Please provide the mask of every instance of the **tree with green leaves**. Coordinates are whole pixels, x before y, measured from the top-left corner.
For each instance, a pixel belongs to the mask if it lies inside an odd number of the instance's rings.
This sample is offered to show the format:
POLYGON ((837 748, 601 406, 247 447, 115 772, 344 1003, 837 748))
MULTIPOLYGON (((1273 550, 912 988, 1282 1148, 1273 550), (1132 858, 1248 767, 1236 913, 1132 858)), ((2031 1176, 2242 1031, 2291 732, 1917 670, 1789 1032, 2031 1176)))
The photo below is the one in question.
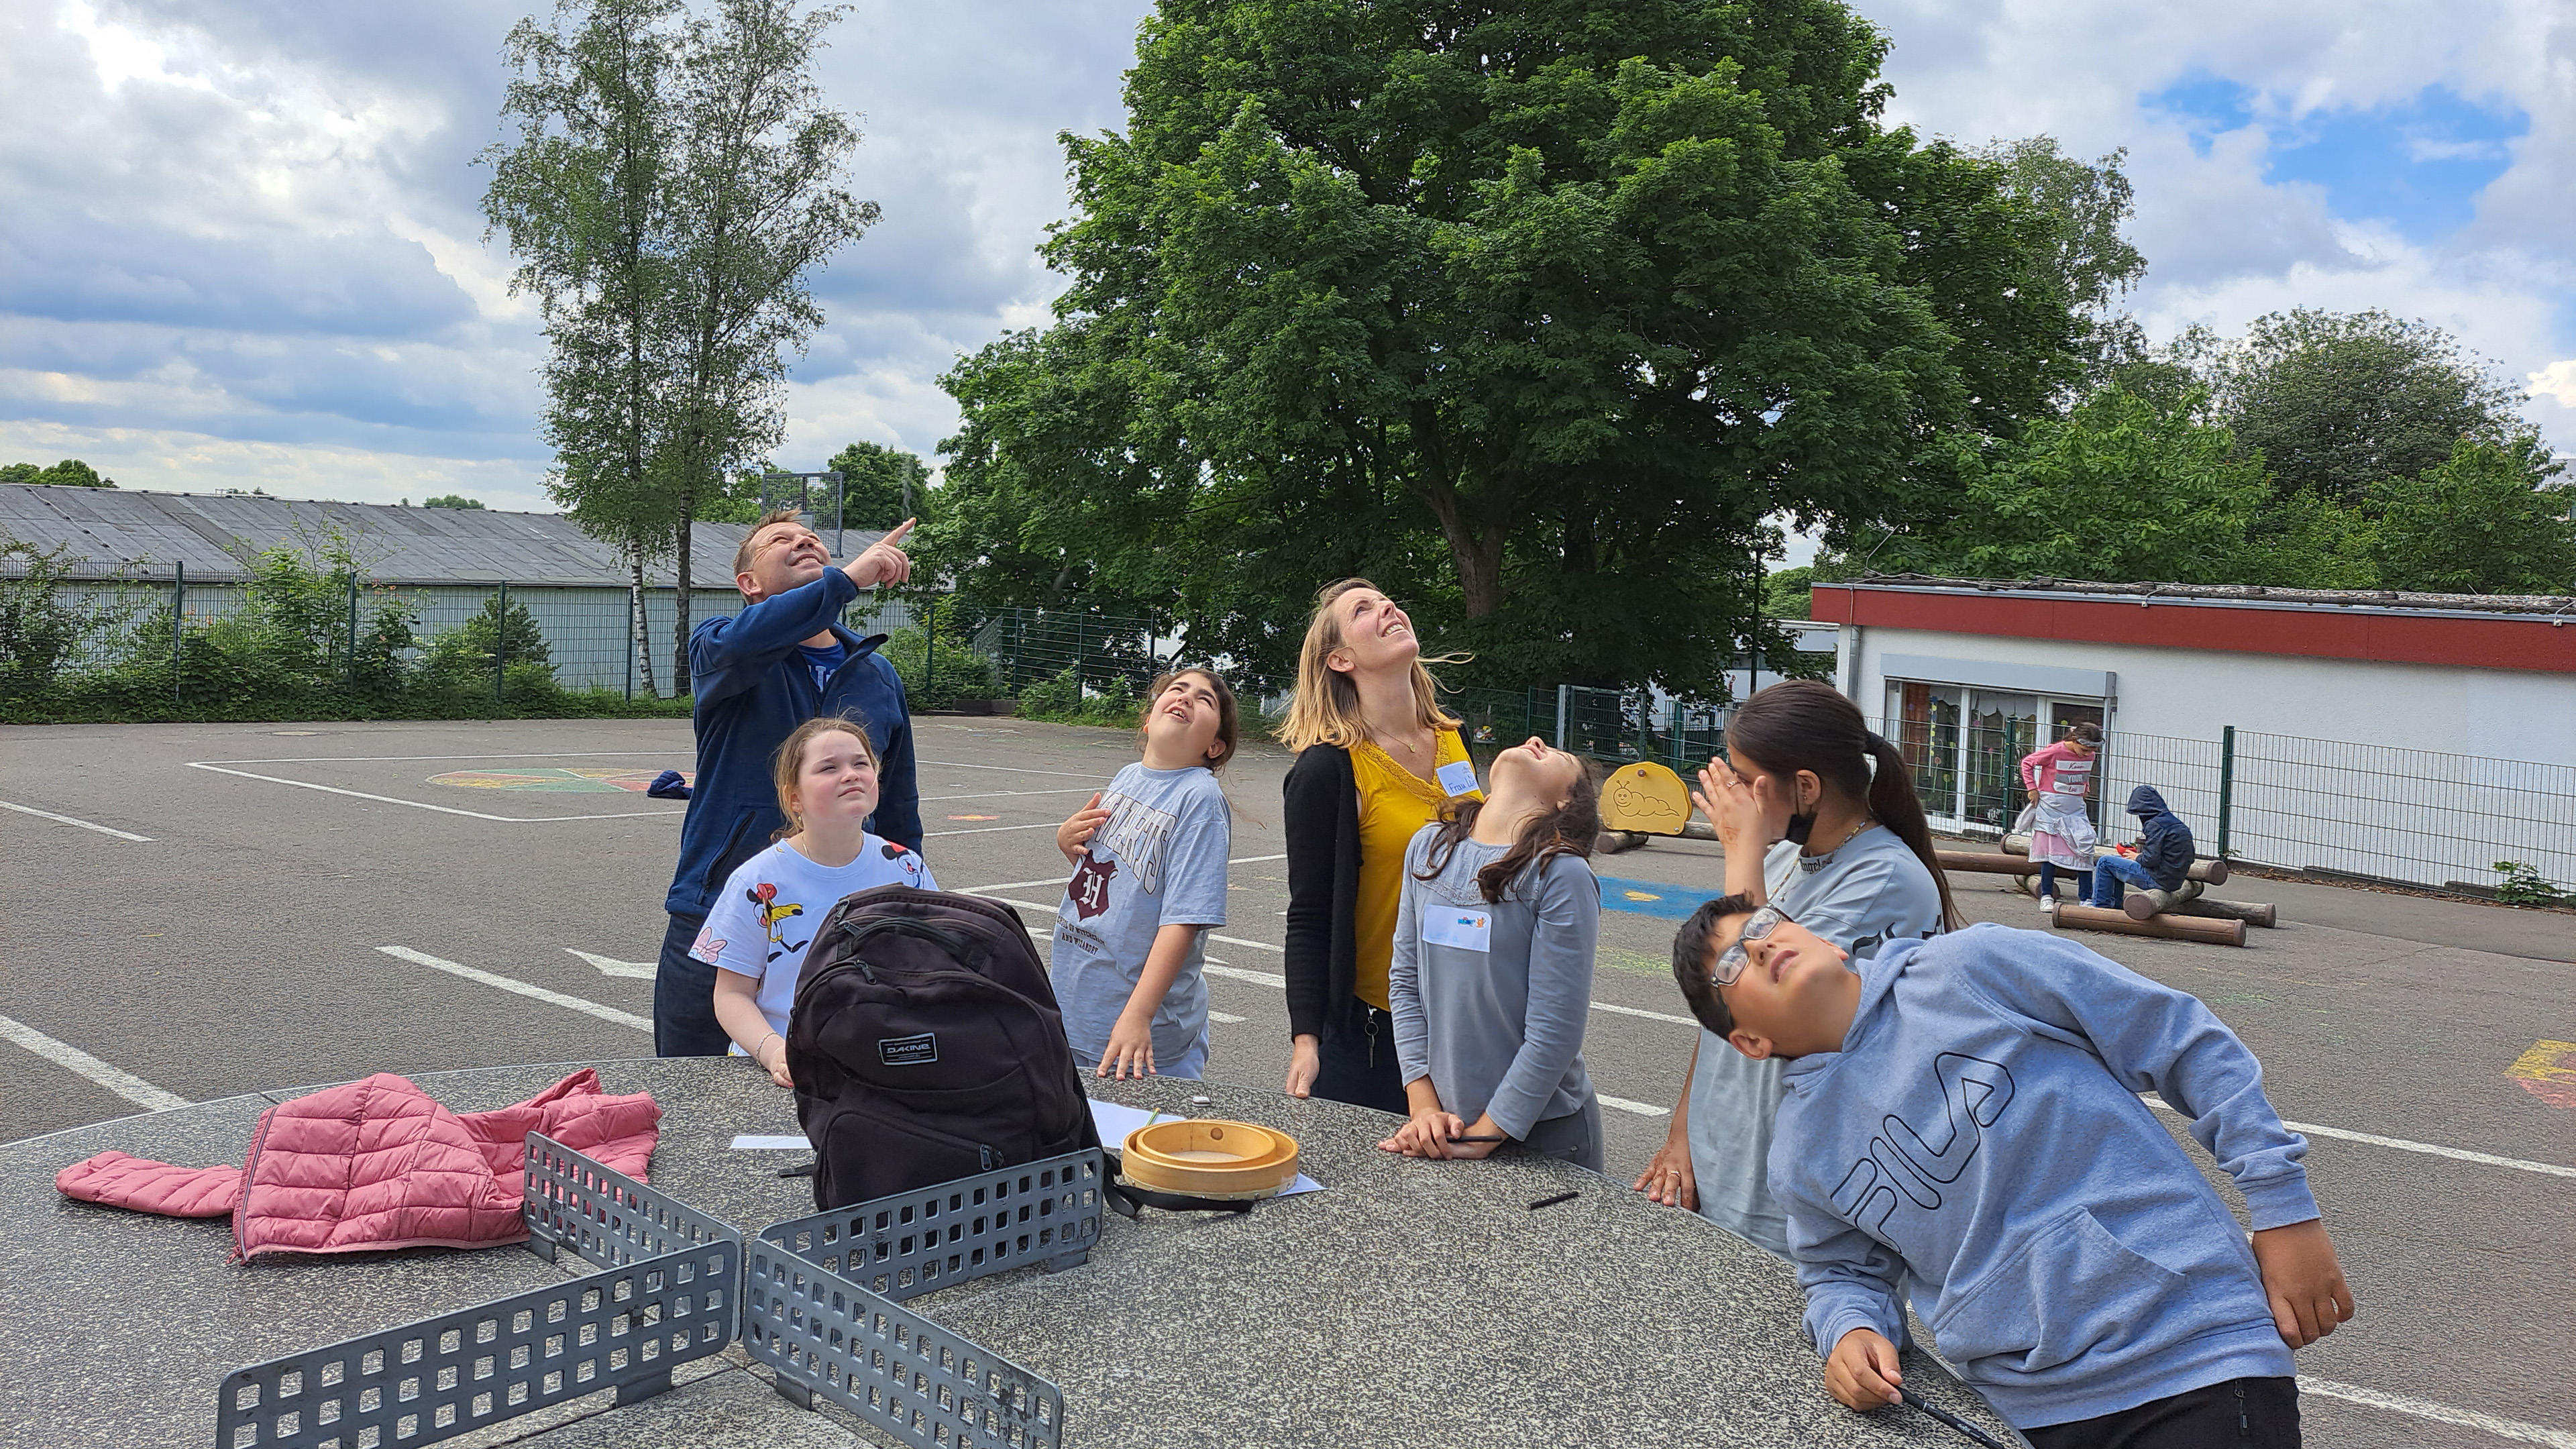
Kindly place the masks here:
MULTIPOLYGON (((679 148, 668 212, 678 280, 672 324, 662 335, 662 366, 670 383, 671 427, 664 459, 680 518, 695 517, 695 498, 720 490, 727 474, 770 449, 783 438, 786 356, 802 350, 824 318, 805 281, 812 270, 878 220, 878 205, 854 198, 842 185, 860 135, 850 118, 826 106, 812 69, 826 33, 847 11, 834 5, 802 10, 796 0, 715 0, 713 17, 690 22, 678 75, 679 148)), ((681 589, 675 631, 674 688, 688 690, 689 590, 681 589)), ((691 569, 689 530, 675 533, 676 570, 684 580, 691 569)))
MULTIPOLYGON (((683 582, 691 572, 689 519, 730 470, 762 453, 782 433, 785 353, 800 349, 822 318, 803 282, 812 269, 876 218, 874 204, 855 201, 838 184, 857 133, 845 117, 824 107, 810 73, 814 54, 841 8, 801 9, 795 0, 716 0, 712 18, 692 18, 679 0, 562 0, 549 27, 527 19, 512 29, 507 49, 515 73, 502 109, 518 137, 488 150, 487 217, 520 259, 512 286, 539 296, 548 340, 546 432, 558 463, 548 489, 586 531, 617 548, 632 568, 638 653, 644 568, 666 556, 683 582)), ((672 666, 676 691, 688 690, 689 590, 681 587, 672 666)))
POLYGON ((483 203, 491 231, 505 233, 519 262, 510 286, 536 295, 550 352, 543 373, 548 399, 542 427, 557 462, 548 491, 586 533, 613 546, 630 569, 630 641, 648 691, 655 689, 641 621, 645 566, 670 551, 686 520, 661 460, 669 428, 660 354, 678 284, 669 244, 668 193, 678 128, 671 88, 680 0, 562 0, 549 27, 524 18, 510 32, 504 49, 514 72, 501 113, 518 130, 515 144, 490 146, 479 159, 493 170, 483 203))
POLYGON ((2371 552, 2379 587, 2424 592, 2546 594, 2576 594, 2576 489, 2551 485, 2564 468, 2547 454, 2535 434, 2526 433, 2502 443, 2463 438, 2444 461, 2409 478, 2383 480, 2371 487, 2367 500, 2376 520, 2371 552))
POLYGON ((2035 420, 2016 440, 1955 441, 1957 471, 1966 486, 1953 515, 1934 528, 1893 539, 1870 559, 1869 567, 1981 578, 2053 578, 2112 581, 2237 582, 2245 561, 2247 529, 2269 497, 2260 463, 2239 458, 2228 432, 2114 387, 2095 392, 2063 418, 2035 420))
POLYGON ((864 441, 852 442, 826 462, 825 468, 843 473, 843 514, 848 526, 887 529, 909 517, 920 516, 928 506, 930 469, 916 453, 864 441))
POLYGON ((1833 536, 1887 512, 1937 508, 1944 433, 2010 433, 2080 376, 2079 321, 2054 265, 2057 232, 2007 189, 2003 167, 1881 123, 1883 37, 1837 0, 1786 0, 1754 9, 1651 0, 1502 5, 1166 0, 1142 28, 1125 133, 1067 140, 1078 211, 1044 249, 1071 283, 1046 334, 1003 339, 948 375, 962 412, 932 546, 969 587, 1006 595, 1079 583, 1092 599, 1149 598, 1234 632, 1211 641, 1238 655, 1277 655, 1319 582, 1367 571, 1493 675, 1710 686, 1759 610, 1766 518, 1782 513, 1833 536))
POLYGON ((2242 338, 2220 344, 2204 333, 2184 339, 2181 361, 2193 362, 2211 393, 2211 416, 2231 430, 2242 453, 2260 453, 2281 492, 2313 491, 2350 503, 2387 478, 2413 478, 2446 462, 2463 439, 2501 445, 2532 428, 2519 412, 2528 395, 2441 327, 2374 309, 2355 313, 2299 309, 2258 318, 2242 338))
POLYGON ((93 467, 78 459, 63 459, 49 468, 23 462, 0 466, 0 483, 13 483, 114 489, 118 486, 113 479, 102 477, 93 467))
POLYGON ((2147 349, 2142 330, 2132 316, 2116 310, 2116 302, 2135 287, 2148 261, 2129 241, 2124 228, 2135 215, 2134 189, 2125 173, 2126 148, 2116 149, 2091 163, 2067 154, 2056 139, 2045 134, 2019 140, 1998 142, 1976 153, 2001 168, 2007 193, 2027 202, 2047 237, 2044 260, 2052 285, 2081 320, 2085 329, 2079 345, 2090 380, 2097 384, 2147 349))
POLYGON ((431 497, 425 500, 422 506, 426 508, 441 508, 457 510, 483 510, 486 506, 478 500, 461 495, 452 494, 431 497))

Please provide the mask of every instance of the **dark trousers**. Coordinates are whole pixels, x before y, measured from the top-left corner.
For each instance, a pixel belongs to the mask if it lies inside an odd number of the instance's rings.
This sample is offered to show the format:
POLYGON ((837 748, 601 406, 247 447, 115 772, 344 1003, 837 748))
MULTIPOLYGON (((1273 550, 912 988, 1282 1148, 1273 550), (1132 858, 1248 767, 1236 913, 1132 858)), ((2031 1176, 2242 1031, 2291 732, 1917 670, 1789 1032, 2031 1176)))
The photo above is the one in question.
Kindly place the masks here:
POLYGON ((2267 1377, 2226 1380, 2109 1415, 2023 1431, 2034 1449, 2223 1449, 2227 1446, 2249 1446, 2253 1449, 2298 1449, 2301 1443, 2296 1384, 2293 1378, 2267 1377))
POLYGON ((731 1038, 715 1017, 712 999, 717 969, 688 955, 704 919, 671 914, 661 951, 654 987, 654 1019, 656 1055, 662 1057, 722 1056, 730 1050, 731 1038))
POLYGON ((1318 1075, 1312 1089, 1312 1095, 1409 1117, 1409 1108, 1395 1045, 1391 1014, 1353 998, 1340 1031, 1326 1031, 1320 1039, 1318 1075))

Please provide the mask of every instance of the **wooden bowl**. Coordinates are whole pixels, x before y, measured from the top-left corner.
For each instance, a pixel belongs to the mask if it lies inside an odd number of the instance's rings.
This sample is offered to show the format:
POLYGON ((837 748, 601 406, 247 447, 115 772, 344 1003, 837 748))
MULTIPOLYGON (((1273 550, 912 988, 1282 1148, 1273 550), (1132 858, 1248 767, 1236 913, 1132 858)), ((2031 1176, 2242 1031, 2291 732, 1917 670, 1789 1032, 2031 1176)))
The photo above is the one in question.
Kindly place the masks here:
POLYGON ((1272 1195, 1295 1180, 1300 1152, 1296 1140, 1277 1130, 1235 1121, 1177 1119, 1153 1123, 1129 1133, 1124 1143, 1122 1176, 1134 1185, 1156 1191, 1207 1197, 1255 1197, 1272 1195))

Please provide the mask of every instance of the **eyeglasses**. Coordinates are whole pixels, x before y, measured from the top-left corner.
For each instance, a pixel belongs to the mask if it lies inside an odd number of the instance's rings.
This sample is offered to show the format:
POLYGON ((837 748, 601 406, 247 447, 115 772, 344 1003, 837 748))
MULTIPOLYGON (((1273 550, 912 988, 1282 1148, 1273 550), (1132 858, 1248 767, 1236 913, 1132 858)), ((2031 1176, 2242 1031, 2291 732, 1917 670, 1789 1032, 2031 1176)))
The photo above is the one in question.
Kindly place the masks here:
POLYGON ((1792 919, 1776 906, 1764 905, 1749 918, 1739 938, 1720 955, 1714 966, 1711 983, 1714 988, 1733 984, 1741 975, 1749 960, 1747 945, 1766 939, 1778 926, 1792 919))

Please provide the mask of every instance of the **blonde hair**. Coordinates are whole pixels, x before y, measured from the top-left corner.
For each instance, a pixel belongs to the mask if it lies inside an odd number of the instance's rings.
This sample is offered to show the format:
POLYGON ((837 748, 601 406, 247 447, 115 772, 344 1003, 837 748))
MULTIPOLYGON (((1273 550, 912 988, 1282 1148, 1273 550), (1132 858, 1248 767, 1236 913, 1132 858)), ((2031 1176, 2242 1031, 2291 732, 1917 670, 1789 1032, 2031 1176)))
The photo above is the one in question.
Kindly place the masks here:
POLYGON ((804 722, 783 742, 773 757, 774 782, 781 813, 788 822, 772 835, 773 842, 801 831, 803 823, 797 812, 797 785, 807 750, 813 740, 827 733, 844 733, 854 736, 872 767, 881 768, 881 760, 866 725, 846 715, 820 715, 804 722))
MULTIPOLYGON (((1341 597, 1357 589, 1376 587, 1366 579, 1347 578, 1325 586, 1318 594, 1300 653, 1296 681, 1288 713, 1276 737, 1295 752, 1320 743, 1349 750, 1367 739, 1357 686, 1349 674, 1330 668, 1327 657, 1345 643, 1334 606, 1341 597)), ((1410 667, 1417 724, 1431 730, 1455 730, 1461 722, 1441 709, 1437 696, 1439 685, 1419 656, 1410 667)), ((1433 656, 1427 663, 1463 663, 1468 655, 1433 656)))

